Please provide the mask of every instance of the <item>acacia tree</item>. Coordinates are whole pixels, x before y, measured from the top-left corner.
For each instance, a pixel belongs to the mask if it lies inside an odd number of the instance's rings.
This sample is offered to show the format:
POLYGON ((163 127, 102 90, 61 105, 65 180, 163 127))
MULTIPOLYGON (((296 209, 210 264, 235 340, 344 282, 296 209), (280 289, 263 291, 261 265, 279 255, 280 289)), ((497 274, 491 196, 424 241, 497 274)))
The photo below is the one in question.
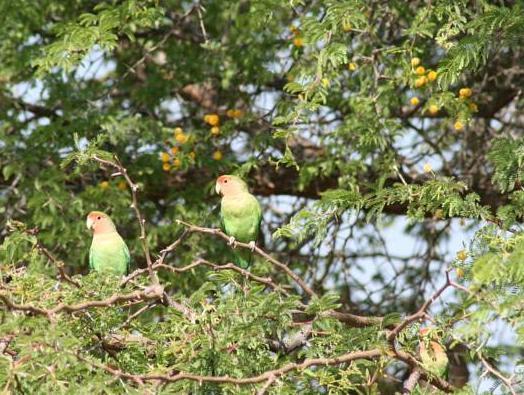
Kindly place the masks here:
POLYGON ((1 1, 0 6, 0 169, 0 224, 0 386, 6 393, 312 393, 477 392, 479 375, 489 376, 500 391, 515 394, 522 390, 512 369, 522 353, 523 331, 522 289, 524 249, 520 224, 524 202, 521 179, 523 167, 524 10, 520 1, 323 1, 135 0, 96 2, 84 0, 1 1), (228 262, 227 236, 218 231, 217 196, 212 193, 216 176, 229 173, 244 176, 264 207, 264 221, 253 264, 245 271, 228 262), (132 250, 133 268, 125 279, 86 272, 90 238, 83 221, 91 209, 109 212, 132 250), (467 240, 459 252, 452 242, 458 238, 467 240))

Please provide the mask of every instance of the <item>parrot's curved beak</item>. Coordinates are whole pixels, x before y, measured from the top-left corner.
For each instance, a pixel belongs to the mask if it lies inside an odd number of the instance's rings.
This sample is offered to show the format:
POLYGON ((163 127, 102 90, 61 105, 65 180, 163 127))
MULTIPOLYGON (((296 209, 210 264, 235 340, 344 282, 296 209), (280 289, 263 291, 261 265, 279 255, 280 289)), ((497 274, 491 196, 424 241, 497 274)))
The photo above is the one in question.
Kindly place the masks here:
POLYGON ((94 222, 91 217, 87 217, 86 224, 86 225, 88 229, 92 229, 92 228, 94 224, 94 222))
POLYGON ((215 186, 215 189, 216 193, 220 195, 221 191, 220 184, 217 182, 215 186))

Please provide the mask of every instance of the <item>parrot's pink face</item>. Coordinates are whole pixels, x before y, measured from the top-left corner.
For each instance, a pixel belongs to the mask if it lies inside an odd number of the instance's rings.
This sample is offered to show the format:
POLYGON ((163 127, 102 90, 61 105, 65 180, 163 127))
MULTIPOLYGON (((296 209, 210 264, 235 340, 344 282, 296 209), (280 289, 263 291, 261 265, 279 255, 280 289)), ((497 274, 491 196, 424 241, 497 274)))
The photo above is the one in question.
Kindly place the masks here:
POLYGON ((112 221, 108 215, 102 212, 96 211, 92 211, 94 212, 89 213, 87 217, 86 224, 87 228, 93 230, 93 233, 98 234, 102 233, 106 233, 115 231, 115 227, 112 221))
POLYGON ((218 194, 222 194, 223 196, 232 195, 238 193, 247 191, 247 186, 239 177, 230 175, 223 175, 218 177, 216 182, 215 189, 218 194))

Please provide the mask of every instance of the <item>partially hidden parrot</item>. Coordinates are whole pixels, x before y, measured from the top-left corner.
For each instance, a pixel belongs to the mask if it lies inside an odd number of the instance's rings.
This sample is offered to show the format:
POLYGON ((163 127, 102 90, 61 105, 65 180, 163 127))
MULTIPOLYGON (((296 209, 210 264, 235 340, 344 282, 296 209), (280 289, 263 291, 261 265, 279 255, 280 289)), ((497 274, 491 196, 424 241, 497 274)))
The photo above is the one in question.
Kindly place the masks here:
POLYGON ((419 352, 423 366, 426 370, 435 375, 441 377, 445 376, 448 366, 449 361, 445 348, 437 341, 438 337, 427 328, 421 328, 419 334, 420 332, 419 352))
POLYGON ((230 237, 229 244, 235 247, 235 242, 237 241, 250 244, 251 251, 245 249, 236 251, 234 255, 234 263, 243 268, 247 268, 251 262, 255 245, 259 232, 262 215, 260 204, 256 198, 248 190, 248 186, 240 177, 232 175, 223 175, 217 178, 215 188, 217 193, 222 195, 220 212, 222 227, 223 231, 230 237))
POLYGON ((107 214, 99 211, 94 211, 88 214, 86 224, 88 229, 93 230, 93 237, 89 255, 89 266, 90 270, 102 273, 109 273, 117 275, 124 275, 128 274, 130 265, 130 255, 127 245, 117 231, 113 222, 107 214))

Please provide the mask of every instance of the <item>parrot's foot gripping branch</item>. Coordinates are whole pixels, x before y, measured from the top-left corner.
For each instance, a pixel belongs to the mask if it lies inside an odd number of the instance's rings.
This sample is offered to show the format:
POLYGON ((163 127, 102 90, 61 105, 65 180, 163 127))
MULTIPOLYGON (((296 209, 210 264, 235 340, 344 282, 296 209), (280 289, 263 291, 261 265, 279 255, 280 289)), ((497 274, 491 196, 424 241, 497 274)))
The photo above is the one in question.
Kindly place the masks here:
POLYGON ((256 242, 254 241, 250 241, 248 244, 249 248, 251 251, 252 252, 254 252, 256 247, 256 242))
POLYGON ((232 248, 236 248, 237 247, 237 243, 235 239, 236 238, 232 236, 230 237, 229 238, 228 245, 232 247, 232 248))

